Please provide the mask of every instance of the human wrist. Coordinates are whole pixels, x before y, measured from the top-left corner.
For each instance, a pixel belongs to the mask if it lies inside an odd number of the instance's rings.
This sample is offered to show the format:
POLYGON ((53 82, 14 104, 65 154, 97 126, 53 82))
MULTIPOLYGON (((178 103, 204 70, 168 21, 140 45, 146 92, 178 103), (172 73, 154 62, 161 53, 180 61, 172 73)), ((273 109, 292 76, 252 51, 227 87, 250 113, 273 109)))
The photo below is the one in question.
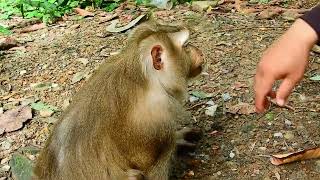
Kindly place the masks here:
POLYGON ((306 22, 302 19, 297 19, 290 28, 287 33, 290 37, 296 40, 296 42, 305 47, 309 49, 307 50, 311 50, 314 45, 318 42, 318 36, 316 31, 306 22))
POLYGON ((320 44, 320 4, 316 6, 309 11, 304 14, 304 15, 299 18, 303 20, 316 32, 318 39, 317 43, 320 44))

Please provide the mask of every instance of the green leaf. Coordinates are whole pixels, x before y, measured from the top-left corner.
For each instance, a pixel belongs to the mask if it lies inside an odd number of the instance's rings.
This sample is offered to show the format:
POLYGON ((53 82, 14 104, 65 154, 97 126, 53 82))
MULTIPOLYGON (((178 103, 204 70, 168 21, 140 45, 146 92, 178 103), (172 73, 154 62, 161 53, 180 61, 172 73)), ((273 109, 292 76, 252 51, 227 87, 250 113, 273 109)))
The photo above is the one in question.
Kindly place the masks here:
POLYGON ((208 98, 213 96, 213 94, 211 93, 206 93, 202 91, 192 91, 191 94, 192 95, 201 99, 203 99, 208 98))
POLYGON ((4 27, 0 25, 0 34, 8 35, 12 34, 12 32, 4 27))
POLYGON ((110 12, 117 8, 119 5, 118 3, 111 3, 107 5, 105 9, 106 11, 110 12))
POLYGON ((15 178, 15 179, 20 180, 31 180, 32 175, 33 165, 31 161, 29 159, 22 155, 18 153, 14 153, 16 154, 13 154, 12 158, 9 163, 9 164, 11 168, 12 173, 15 178))
POLYGON ((316 75, 312 77, 309 79, 315 81, 320 81, 320 75, 316 75))
POLYGON ((274 119, 274 113, 270 112, 266 114, 266 119, 269 121, 273 121, 274 119))
POLYGON ((47 105, 41 102, 36 102, 38 103, 33 103, 31 104, 31 108, 38 111, 43 110, 50 110, 55 112, 60 110, 57 108, 57 107, 49 105, 47 105))

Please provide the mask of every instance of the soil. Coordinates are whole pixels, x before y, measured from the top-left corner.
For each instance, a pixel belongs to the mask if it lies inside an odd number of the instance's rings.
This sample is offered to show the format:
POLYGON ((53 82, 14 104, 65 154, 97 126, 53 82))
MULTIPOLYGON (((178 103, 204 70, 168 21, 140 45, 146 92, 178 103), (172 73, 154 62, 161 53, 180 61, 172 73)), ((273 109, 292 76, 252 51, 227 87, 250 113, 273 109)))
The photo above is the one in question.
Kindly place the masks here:
MULTIPOLYGON (((314 160, 298 162, 281 166, 273 166, 268 159, 270 154, 293 152, 302 149, 320 146, 320 104, 319 83, 308 78, 320 73, 320 58, 319 54, 311 52, 310 63, 304 79, 296 87, 290 98, 289 104, 296 109, 292 110, 273 106, 265 115, 253 113, 243 114, 231 113, 227 111, 227 107, 241 103, 254 104, 254 97, 253 84, 256 66, 264 50, 291 25, 292 21, 287 20, 281 16, 270 19, 261 19, 253 14, 242 14, 234 12, 222 12, 218 10, 211 13, 204 13, 192 10, 187 6, 179 6, 169 11, 155 11, 159 21, 170 23, 185 23, 192 28, 191 43, 202 49, 206 57, 206 67, 201 76, 193 80, 189 85, 190 94, 198 90, 212 95, 186 104, 193 118, 181 126, 198 127, 202 129, 204 136, 199 142, 196 150, 189 159, 175 164, 172 179, 283 179, 319 179, 320 171, 320 161, 314 160), (218 107, 214 116, 208 116, 205 112, 209 101, 213 101, 218 107), (230 96, 230 99, 222 99, 223 96, 230 96), (278 137, 279 132, 284 136, 278 137)), ((120 49, 125 46, 129 31, 122 33, 108 33, 105 29, 108 23, 101 23, 99 16, 84 18, 80 18, 75 15, 71 15, 51 26, 34 32, 13 35, 24 49, 3 51, 0 55, 1 108, 8 110, 27 100, 33 101, 38 100, 47 104, 58 107, 61 111, 54 113, 52 117, 41 117, 38 111, 34 111, 34 118, 24 123, 23 129, 4 134, 0 137, 1 147, 0 151, 1 167, 7 165, 13 153, 24 147, 36 147, 41 149, 53 126, 54 122, 58 119, 74 93, 80 88, 85 81, 86 77, 82 80, 72 83, 72 79, 75 74, 80 72, 90 74, 105 60, 120 49), (43 90, 36 90, 30 87, 31 83, 56 83, 59 87, 53 87, 43 90), (84 57, 89 63, 82 63, 84 57), (9 143, 9 147, 2 145, 9 143)), ((0 171, 0 175, 12 180, 12 173, 8 171, 0 171)), ((33 162, 38 154, 25 154, 33 162)), ((306 8, 315 4, 309 4, 306 8)))

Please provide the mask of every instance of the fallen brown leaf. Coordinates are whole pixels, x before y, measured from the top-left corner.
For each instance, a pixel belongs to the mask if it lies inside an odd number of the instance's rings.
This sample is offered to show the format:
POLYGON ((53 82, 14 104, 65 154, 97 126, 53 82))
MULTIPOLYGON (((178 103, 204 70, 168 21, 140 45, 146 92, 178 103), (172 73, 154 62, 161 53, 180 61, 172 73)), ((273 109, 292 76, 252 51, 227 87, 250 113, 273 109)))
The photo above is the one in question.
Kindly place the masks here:
POLYGON ((5 132, 11 132, 19 129, 22 128, 23 124, 23 122, 27 121, 27 120, 32 118, 32 116, 31 107, 21 105, 23 106, 20 106, 15 109, 9 110, 5 112, 6 113, 0 115, 0 132, 4 133, 5 132))
POLYGON ((264 19, 270 19, 280 14, 282 11, 281 9, 267 9, 265 10, 264 10, 258 14, 259 18, 264 19))
POLYGON ((79 14, 80 16, 87 17, 93 17, 94 15, 94 13, 90 12, 80 8, 74 8, 75 12, 79 14))
POLYGON ((19 33, 26 33, 39 30, 45 28, 46 27, 45 23, 41 23, 39 24, 35 24, 28 27, 26 27, 20 30, 19 33))
POLYGON ((227 108, 227 112, 234 114, 243 114, 248 115, 254 113, 255 113, 255 106, 247 103, 240 102, 239 104, 232 106, 227 105, 226 108, 227 108))
POLYGON ((7 50, 13 47, 16 47, 18 44, 18 42, 16 41, 17 40, 11 37, 7 37, 5 38, 1 38, 0 41, 0 50, 7 50))
POLYGON ((270 159, 271 163, 274 165, 280 165, 294 162, 299 161, 305 160, 312 159, 320 158, 320 149, 319 147, 317 148, 309 149, 296 152, 292 153, 284 154, 272 155, 270 159))

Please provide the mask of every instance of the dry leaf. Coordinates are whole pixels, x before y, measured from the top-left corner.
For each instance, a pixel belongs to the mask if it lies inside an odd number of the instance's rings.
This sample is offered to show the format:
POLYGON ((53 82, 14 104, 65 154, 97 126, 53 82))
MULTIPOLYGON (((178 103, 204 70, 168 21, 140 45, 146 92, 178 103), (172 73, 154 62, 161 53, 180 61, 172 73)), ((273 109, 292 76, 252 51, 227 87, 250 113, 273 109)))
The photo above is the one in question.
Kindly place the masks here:
POLYGON ((83 9, 78 8, 74 8, 75 12, 79 14, 80 16, 87 17, 93 17, 94 15, 94 13, 87 11, 83 9))
POLYGON ((268 9, 264 10, 257 15, 262 19, 270 19, 278 15, 283 11, 279 9, 268 9))
POLYGON ((227 104, 226 108, 228 109, 227 112, 234 114, 243 114, 248 115, 254 113, 255 113, 255 106, 247 103, 244 103, 240 102, 239 104, 232 106, 228 106, 227 104))
POLYGON ((0 41, 0 50, 5 50, 9 49, 13 47, 15 47, 19 44, 18 43, 14 38, 10 37, 5 37, 7 38, 1 38, 0 41))
POLYGON ((135 19, 133 20, 128 24, 122 27, 118 27, 118 29, 116 26, 119 21, 118 19, 111 22, 111 24, 105 29, 109 32, 121 32, 126 30, 132 27, 145 17, 145 15, 141 15, 139 16, 135 19))
POLYGON ((237 90, 237 91, 241 89, 241 88, 245 88, 249 87, 245 84, 240 82, 235 82, 232 88, 233 89, 237 90))
POLYGON ((273 165, 280 165, 290 163, 292 162, 306 160, 311 159, 320 158, 320 148, 312 148, 314 149, 309 149, 296 152, 292 153, 285 154, 273 155, 271 156, 270 160, 273 165))
POLYGON ((100 17, 99 20, 99 24, 101 24, 109 21, 114 19, 114 18, 118 17, 118 14, 108 14, 108 15, 100 17))
POLYGON ((14 131, 19 129, 23 126, 23 122, 24 122, 27 120, 32 118, 32 116, 31 107, 21 105, 23 106, 20 106, 15 109, 10 110, 5 112, 5 113, 0 115, 0 129, 1 129, 5 132, 9 132, 14 131))
POLYGON ((41 23, 39 24, 35 24, 28 27, 24 28, 23 29, 18 32, 20 33, 26 33, 42 29, 46 27, 45 23, 41 23))

